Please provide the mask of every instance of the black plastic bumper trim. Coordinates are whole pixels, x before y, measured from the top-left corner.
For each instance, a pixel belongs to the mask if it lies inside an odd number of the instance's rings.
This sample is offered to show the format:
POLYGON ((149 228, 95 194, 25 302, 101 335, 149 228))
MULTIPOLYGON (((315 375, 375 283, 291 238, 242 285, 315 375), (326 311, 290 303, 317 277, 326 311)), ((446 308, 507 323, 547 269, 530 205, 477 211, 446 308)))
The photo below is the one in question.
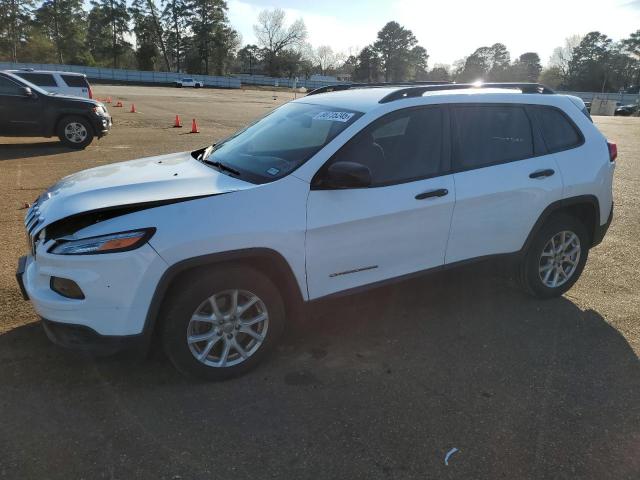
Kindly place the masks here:
POLYGON ((89 327, 82 325, 60 323, 51 321, 43 318, 42 323, 44 331, 52 343, 65 348, 97 355, 111 355, 126 350, 136 350, 142 346, 142 335, 116 336, 101 335, 89 327))
POLYGON ((593 242, 592 243, 592 247, 599 245, 603 240, 611 224, 613 217, 613 213, 614 205, 612 204, 611 210, 606 223, 603 225, 598 225, 594 234, 593 242))
POLYGON ((23 256, 18 259, 18 265, 15 276, 20 290, 24 300, 29 300, 29 297, 25 287, 23 278, 26 267, 26 263, 27 257, 23 256))

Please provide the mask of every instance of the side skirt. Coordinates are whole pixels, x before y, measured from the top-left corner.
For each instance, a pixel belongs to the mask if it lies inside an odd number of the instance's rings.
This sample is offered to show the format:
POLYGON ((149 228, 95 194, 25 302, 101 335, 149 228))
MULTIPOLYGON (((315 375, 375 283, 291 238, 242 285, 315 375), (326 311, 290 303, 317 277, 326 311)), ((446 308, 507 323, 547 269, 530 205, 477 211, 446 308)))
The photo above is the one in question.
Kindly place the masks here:
POLYGON ((333 293, 307 301, 304 306, 307 308, 312 308, 317 304, 330 300, 362 293, 375 289, 434 274, 457 268, 462 266, 479 263, 493 261, 502 261, 508 264, 509 262, 516 263, 522 258, 523 251, 519 251, 513 253, 489 255, 460 261, 435 267, 372 283, 333 293))

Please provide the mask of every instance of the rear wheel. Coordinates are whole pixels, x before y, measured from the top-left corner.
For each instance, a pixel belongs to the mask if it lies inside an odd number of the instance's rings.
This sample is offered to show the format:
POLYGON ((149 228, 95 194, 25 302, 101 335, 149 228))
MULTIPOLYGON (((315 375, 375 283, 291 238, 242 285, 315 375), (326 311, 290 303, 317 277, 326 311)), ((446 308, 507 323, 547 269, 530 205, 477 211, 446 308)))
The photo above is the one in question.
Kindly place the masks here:
POLYGON ((163 319, 163 340, 165 351, 178 370, 187 375, 207 380, 223 380, 243 374, 258 365, 269 352, 281 335, 285 322, 284 304, 276 288, 268 278, 258 271, 245 267, 221 267, 213 272, 202 271, 193 275, 169 297, 167 314, 163 319))
POLYGON ((84 149, 91 143, 94 137, 93 129, 89 123, 85 118, 77 116, 69 116, 62 118, 58 125, 58 136, 61 142, 67 146, 76 149, 84 149))
POLYGON ((559 296, 569 290, 581 275, 587 260, 590 242, 590 238, 584 225, 577 218, 564 214, 558 214, 550 218, 543 226, 537 234, 527 251, 520 267, 520 278, 524 288, 531 294, 540 298, 549 298, 559 296))

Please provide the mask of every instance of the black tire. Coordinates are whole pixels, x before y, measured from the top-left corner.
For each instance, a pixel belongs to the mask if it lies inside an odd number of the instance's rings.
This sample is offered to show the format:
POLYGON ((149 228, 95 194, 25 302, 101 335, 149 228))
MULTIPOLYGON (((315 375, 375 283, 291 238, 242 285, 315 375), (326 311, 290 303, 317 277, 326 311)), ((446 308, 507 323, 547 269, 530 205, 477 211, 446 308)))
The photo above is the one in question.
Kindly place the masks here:
MULTIPOLYGON (((526 252, 520 265, 519 270, 520 281, 525 291, 530 294, 539 298, 551 298, 560 296, 570 289, 580 277, 586 263, 591 243, 591 239, 583 223, 577 218, 567 214, 556 214, 547 220, 537 233, 526 252), (566 280, 554 288, 544 283, 540 269, 543 251, 552 238, 558 234, 566 231, 574 233, 579 240, 580 254, 572 273, 570 265, 563 263, 561 269, 571 272, 566 280)), ((553 261, 545 257, 545 263, 553 261)), ((556 274, 552 271, 551 276, 556 274)), ((550 270, 555 270, 552 266, 550 270)))
POLYGON ((200 84, 195 84, 195 88, 197 89, 201 88, 200 84))
MULTIPOLYGON (((199 270, 180 280, 165 302, 166 312, 161 319, 164 350, 171 361, 180 372, 190 377, 211 381, 219 381, 239 376, 256 367, 269 353, 281 335, 285 324, 285 308, 282 298, 274 284, 264 275, 258 271, 244 266, 219 266, 206 271, 199 270), (268 323, 263 341, 253 353, 236 365, 228 366, 217 366, 207 365, 195 357, 196 353, 192 353, 192 348, 201 349, 199 353, 203 353, 210 339, 190 345, 187 341, 191 318, 205 301, 214 294, 236 289, 245 292, 250 292, 259 298, 268 315, 268 323)), ((251 341, 248 335, 233 330, 229 331, 213 336, 217 342, 204 359, 212 363, 216 355, 222 360, 223 351, 233 334, 233 342, 251 341)), ((210 334, 215 330, 224 331, 217 324, 213 324, 205 334, 210 334)), ((240 361, 240 351, 234 350, 236 360, 231 360, 233 353, 229 353, 229 361, 240 361)))
POLYGON ((94 135, 94 131, 92 126, 86 118, 79 116, 67 116, 58 121, 57 134, 60 140, 64 145, 74 149, 84 149, 93 141, 94 135), (72 128, 74 125, 79 127, 78 135, 74 135, 67 131, 67 127, 72 128))

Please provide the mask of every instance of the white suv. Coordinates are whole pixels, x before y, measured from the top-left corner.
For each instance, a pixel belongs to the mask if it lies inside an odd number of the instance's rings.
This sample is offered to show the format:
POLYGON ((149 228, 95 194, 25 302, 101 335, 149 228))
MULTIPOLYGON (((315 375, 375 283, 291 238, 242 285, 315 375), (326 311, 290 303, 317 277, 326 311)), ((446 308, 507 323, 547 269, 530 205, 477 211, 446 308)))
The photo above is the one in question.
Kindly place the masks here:
POLYGON ((195 80, 192 78, 183 78, 175 82, 175 86, 179 88, 184 87, 201 88, 204 86, 203 82, 195 80))
POLYGON ((93 92, 85 74, 73 72, 52 71, 26 69, 22 70, 10 70, 9 72, 26 80, 40 87, 49 92, 58 94, 75 96, 84 98, 93 99, 93 92))
POLYGON ((161 338, 168 356, 180 371, 212 380, 241 374, 258 363, 277 340, 286 323, 302 315, 306 303, 488 256, 509 254, 519 259, 521 281, 526 290, 541 298, 557 296, 569 289, 581 274, 590 248, 600 243, 612 219, 612 184, 616 152, 592 123, 580 99, 554 94, 545 87, 529 84, 487 84, 479 88, 459 85, 364 88, 343 86, 326 88, 283 106, 216 145, 194 151, 101 166, 66 177, 39 197, 25 217, 32 253, 20 259, 17 280, 41 317, 50 338, 59 344, 92 350, 121 348, 132 343, 147 348, 153 338, 161 338))

